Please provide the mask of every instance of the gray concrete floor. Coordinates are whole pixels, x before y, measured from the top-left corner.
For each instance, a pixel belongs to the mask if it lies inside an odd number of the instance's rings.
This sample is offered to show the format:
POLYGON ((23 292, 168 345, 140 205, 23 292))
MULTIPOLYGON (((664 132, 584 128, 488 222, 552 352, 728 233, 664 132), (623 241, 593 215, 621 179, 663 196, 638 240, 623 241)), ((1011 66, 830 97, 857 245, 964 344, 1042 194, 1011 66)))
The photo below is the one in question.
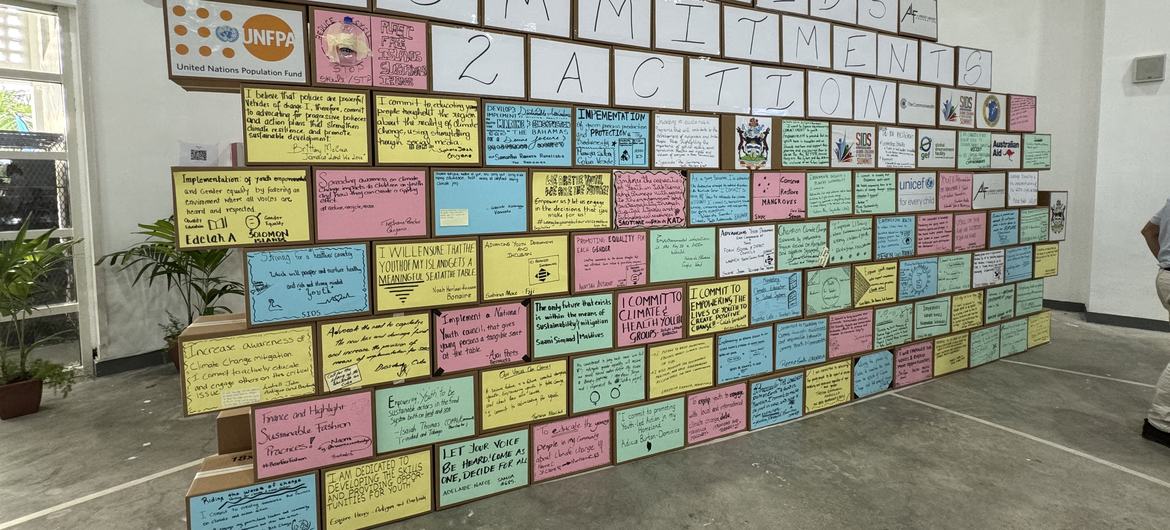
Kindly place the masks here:
MULTIPOLYGON (((1165 528, 1170 516, 1170 450, 1141 439, 1138 433, 1151 393, 1150 387, 1170 358, 1170 335, 1087 324, 1074 314, 1054 313, 1053 344, 993 364, 864 401, 786 425, 711 444, 516 491, 400 523, 397 528, 672 528, 737 527, 994 528, 1073 527, 1165 528)), ((0 424, 0 529, 184 529, 183 495, 194 473, 193 467, 140 480, 215 452, 212 417, 182 418, 174 369, 159 367, 82 383, 67 400, 49 398, 40 414, 0 424), (19 525, 10 521, 78 499, 83 501, 19 525), (84 497, 110 488, 121 489, 87 501, 84 497)))

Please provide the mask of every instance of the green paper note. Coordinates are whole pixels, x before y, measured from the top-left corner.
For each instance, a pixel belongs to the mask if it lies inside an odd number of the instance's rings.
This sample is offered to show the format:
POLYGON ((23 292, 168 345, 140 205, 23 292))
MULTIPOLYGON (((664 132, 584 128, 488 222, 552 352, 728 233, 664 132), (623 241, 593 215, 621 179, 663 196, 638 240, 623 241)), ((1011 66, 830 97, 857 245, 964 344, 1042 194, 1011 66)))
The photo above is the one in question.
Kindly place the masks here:
POLYGON ((674 281, 715 277, 715 228, 711 227, 650 230, 650 282, 674 281))
POLYGON ((958 169, 985 169, 990 168, 991 156, 991 133, 968 131, 958 131, 958 169))

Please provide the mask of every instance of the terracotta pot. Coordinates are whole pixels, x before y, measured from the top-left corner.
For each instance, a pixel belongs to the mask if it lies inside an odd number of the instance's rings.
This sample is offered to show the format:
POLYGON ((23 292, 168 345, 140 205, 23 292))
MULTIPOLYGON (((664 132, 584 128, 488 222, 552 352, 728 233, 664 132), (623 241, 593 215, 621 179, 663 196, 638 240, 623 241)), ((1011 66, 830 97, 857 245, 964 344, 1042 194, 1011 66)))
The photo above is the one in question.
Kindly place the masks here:
POLYGON ((0 386, 0 420, 6 420, 34 413, 39 410, 42 399, 42 380, 34 379, 0 386))

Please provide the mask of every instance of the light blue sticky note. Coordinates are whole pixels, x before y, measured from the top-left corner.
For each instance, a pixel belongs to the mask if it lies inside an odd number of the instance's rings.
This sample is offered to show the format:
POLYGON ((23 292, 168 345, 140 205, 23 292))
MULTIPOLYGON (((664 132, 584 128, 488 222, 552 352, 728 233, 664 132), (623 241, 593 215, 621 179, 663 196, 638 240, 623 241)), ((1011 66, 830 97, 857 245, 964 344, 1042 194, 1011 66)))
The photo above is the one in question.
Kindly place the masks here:
POLYGON ((990 237, 989 244, 992 248, 1018 244, 1019 228, 1019 219, 1018 210, 1000 210, 991 212, 990 219, 990 237))
POLYGON ((903 301, 933 296, 937 294, 938 272, 937 258, 922 258, 924 259, 903 260, 899 266, 899 290, 898 299, 903 301))
POLYGON ((920 340, 945 334, 950 331, 950 322, 951 312, 950 297, 943 297, 915 303, 914 332, 915 340, 920 340))
POLYGON ((632 167, 648 167, 648 161, 650 112, 620 109, 577 107, 576 111, 575 138, 576 165, 585 166, 632 167))
POLYGON ((618 410, 616 416, 615 456, 618 463, 683 447, 685 440, 685 426, 684 397, 679 397, 671 400, 655 402, 618 410))
POLYGON ((307 530, 318 530, 318 497, 317 476, 315 472, 310 474, 292 477, 187 498, 191 530, 219 530, 227 528, 293 528, 307 530))
POLYGON ((777 324, 775 333, 776 343, 775 348, 776 354, 775 369, 780 370, 819 363, 826 360, 827 350, 827 319, 822 318, 777 324))
POLYGON ((254 325, 368 312, 370 308, 370 298, 367 248, 365 244, 340 245, 251 251, 246 253, 247 269, 246 285, 250 320, 254 325))
POLYGON ((772 328, 769 326, 720 335, 716 341, 717 351, 717 372, 718 384, 756 376, 772 371, 773 362, 772 356, 773 346, 772 328))
POLYGON ((750 317, 752 325, 794 318, 801 315, 802 287, 801 271, 783 273, 752 277, 750 281, 751 300, 750 305, 750 317))
POLYGON ((571 165, 572 135, 572 115, 569 107, 487 102, 484 106, 484 144, 486 165, 519 166, 552 166, 563 167, 571 165))
POLYGON ((438 506, 443 507, 522 487, 528 485, 529 457, 529 429, 486 436, 437 447, 438 469, 443 470, 438 490, 438 506))
POLYGON ((1030 244, 1024 246, 1012 247, 1005 250, 1005 274, 1004 281, 1008 283, 1031 279, 1033 274, 1033 248, 1030 244))
POLYGON ((690 224, 704 224, 748 222, 750 218, 750 172, 690 172, 690 224))
POLYGON ((527 230, 527 178, 525 172, 511 171, 437 171, 433 173, 434 197, 433 227, 437 236, 445 236, 523 232, 527 230))
POLYGON ((641 400, 645 398, 645 348, 639 347, 601 354, 572 357, 572 375, 571 400, 573 413, 576 414, 641 400))
POLYGON ((863 398, 887 390, 892 383, 894 374, 893 355, 890 351, 881 351, 861 356, 855 364, 853 372, 853 383, 854 393, 857 398, 863 398))
POLYGON ((915 216, 895 216, 893 217, 879 217, 876 221, 876 242, 875 259, 879 260, 912 256, 915 251, 915 216))
POLYGON ((970 366, 975 367, 995 360, 1000 357, 1000 326, 993 326, 973 331, 970 334, 970 366))
POLYGON ((798 418, 802 415, 804 398, 803 393, 804 381, 802 372, 790 375, 759 381, 752 383, 750 393, 750 428, 754 430, 798 418))

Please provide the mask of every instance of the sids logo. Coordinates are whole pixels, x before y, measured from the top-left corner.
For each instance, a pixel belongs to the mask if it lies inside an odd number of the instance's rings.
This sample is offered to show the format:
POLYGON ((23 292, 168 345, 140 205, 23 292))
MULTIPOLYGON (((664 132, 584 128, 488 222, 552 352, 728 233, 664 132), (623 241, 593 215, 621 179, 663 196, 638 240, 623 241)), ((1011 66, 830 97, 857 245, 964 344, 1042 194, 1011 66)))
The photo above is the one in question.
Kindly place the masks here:
POLYGON ((871 147, 873 144, 873 133, 865 132, 859 132, 855 134, 855 140, 858 147, 865 148, 871 147))
POLYGON ((296 42, 292 30, 286 22, 280 18, 269 14, 258 14, 245 21, 243 25, 243 42, 245 47, 252 55, 261 60, 271 62, 280 61, 290 56, 294 50, 296 42))
POLYGON ((959 110, 964 113, 970 113, 974 111, 975 105, 974 96, 960 96, 959 101, 959 110))

